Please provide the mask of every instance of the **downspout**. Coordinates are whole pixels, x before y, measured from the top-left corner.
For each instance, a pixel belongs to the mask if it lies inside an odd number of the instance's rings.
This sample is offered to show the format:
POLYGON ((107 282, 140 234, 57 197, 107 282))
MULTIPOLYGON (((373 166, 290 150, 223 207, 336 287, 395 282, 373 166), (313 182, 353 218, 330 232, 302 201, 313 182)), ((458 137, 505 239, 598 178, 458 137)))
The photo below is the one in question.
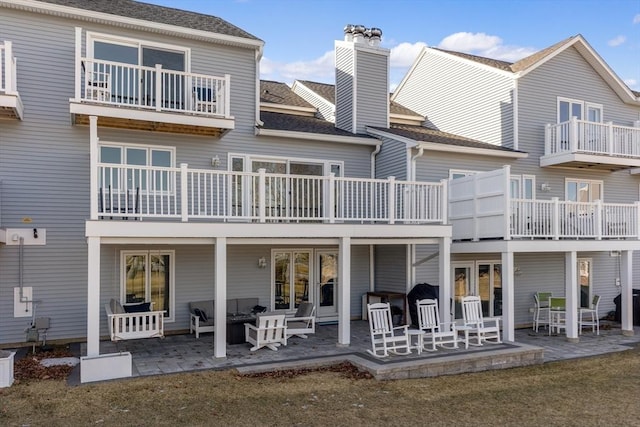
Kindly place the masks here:
POLYGON ((416 160, 423 155, 424 149, 423 147, 419 147, 418 152, 415 156, 411 157, 410 168, 409 175, 408 173, 407 179, 411 181, 415 181, 416 179, 416 160))
POLYGON ((513 133, 514 131, 513 140, 513 149, 518 151, 519 147, 519 135, 518 137, 519 130, 518 115, 519 117, 518 110, 518 79, 516 78, 514 79, 513 98, 513 124, 514 128, 513 133))
POLYGON ((263 47, 261 46, 255 51, 256 69, 256 77, 255 104, 256 108, 255 113, 255 119, 256 127, 254 131, 257 136, 258 132, 258 127, 264 124, 260 119, 260 61, 262 57, 263 53, 263 47))
POLYGON ((380 151, 382 146, 382 144, 376 146, 375 150, 371 153, 371 160, 370 158, 371 166, 371 179, 375 179, 376 177, 376 170, 375 159, 377 155, 380 151))
MULTIPOLYGON (((409 279, 407 282, 407 294, 412 287, 415 283, 416 271, 416 253, 417 253, 415 244, 410 244, 408 248, 408 272, 409 279)), ((407 177, 409 181, 416 181, 416 163, 418 158, 422 156, 424 152, 424 147, 419 146, 417 154, 411 157, 410 164, 410 170, 407 177)))

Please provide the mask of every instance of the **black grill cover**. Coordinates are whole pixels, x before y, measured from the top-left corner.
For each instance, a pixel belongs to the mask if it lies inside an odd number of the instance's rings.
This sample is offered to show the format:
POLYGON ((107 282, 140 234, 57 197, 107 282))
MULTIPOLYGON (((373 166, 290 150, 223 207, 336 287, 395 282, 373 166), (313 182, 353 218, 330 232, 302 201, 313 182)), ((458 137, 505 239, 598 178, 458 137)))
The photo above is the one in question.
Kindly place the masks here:
POLYGON ((407 295, 407 299, 411 321, 413 327, 417 327, 419 322, 418 321, 418 316, 416 304, 417 301, 423 299, 439 299, 439 286, 431 285, 427 283, 420 283, 415 285, 407 295))

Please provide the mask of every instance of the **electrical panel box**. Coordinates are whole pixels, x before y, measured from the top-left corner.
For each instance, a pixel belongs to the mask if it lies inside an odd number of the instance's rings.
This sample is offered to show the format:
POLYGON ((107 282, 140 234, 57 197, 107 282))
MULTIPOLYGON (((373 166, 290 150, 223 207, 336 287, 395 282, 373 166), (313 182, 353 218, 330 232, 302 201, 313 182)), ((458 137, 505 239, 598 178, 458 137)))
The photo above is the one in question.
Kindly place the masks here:
POLYGON ((0 241, 4 242, 8 246, 16 246, 20 244, 20 238, 22 237, 23 241, 23 245, 29 246, 38 245, 46 245, 46 228, 9 228, 0 231, 3 238, 0 241))

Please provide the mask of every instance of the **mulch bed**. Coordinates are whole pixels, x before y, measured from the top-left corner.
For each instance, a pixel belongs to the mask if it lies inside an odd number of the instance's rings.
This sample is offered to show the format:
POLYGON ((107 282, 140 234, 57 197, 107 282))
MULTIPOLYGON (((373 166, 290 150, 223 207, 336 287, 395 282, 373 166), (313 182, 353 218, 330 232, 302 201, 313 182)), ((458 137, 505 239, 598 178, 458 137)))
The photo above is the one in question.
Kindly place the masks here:
POLYGON ((35 354, 30 351, 21 359, 15 360, 14 365, 14 376, 15 382, 34 380, 61 379, 66 379, 74 367, 63 365, 46 367, 41 365, 40 360, 51 358, 74 357, 68 346, 57 346, 45 351, 38 351, 37 348, 35 354))
POLYGON ((343 362, 338 364, 316 368, 306 368, 282 370, 276 370, 267 372, 239 375, 243 377, 256 378, 290 378, 314 372, 335 372, 339 373, 344 377, 352 379, 370 379, 374 377, 368 372, 359 370, 357 367, 348 362, 343 362))

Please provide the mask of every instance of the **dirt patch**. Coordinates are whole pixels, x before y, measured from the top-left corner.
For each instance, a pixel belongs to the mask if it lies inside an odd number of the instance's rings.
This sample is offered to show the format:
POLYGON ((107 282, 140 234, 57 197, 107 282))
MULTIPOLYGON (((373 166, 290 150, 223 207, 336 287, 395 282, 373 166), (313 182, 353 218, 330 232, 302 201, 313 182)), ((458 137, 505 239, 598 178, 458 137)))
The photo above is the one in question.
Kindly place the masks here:
POLYGON ((62 379, 66 379, 73 369, 72 366, 63 365, 46 367, 40 363, 43 359, 47 359, 68 357, 72 357, 73 355, 68 346, 56 346, 46 351, 36 351, 36 354, 30 352, 24 357, 15 361, 14 366, 14 378, 16 383, 38 380, 45 380, 52 379, 57 380, 62 379))
POLYGON ((342 377, 352 379, 370 379, 374 377, 368 372, 359 370, 357 367, 348 362, 343 362, 338 364, 323 367, 313 368, 306 368, 282 370, 278 370, 266 372, 250 374, 245 374, 239 375, 240 377, 257 378, 291 378, 302 375, 319 372, 333 372, 341 374, 342 377))

